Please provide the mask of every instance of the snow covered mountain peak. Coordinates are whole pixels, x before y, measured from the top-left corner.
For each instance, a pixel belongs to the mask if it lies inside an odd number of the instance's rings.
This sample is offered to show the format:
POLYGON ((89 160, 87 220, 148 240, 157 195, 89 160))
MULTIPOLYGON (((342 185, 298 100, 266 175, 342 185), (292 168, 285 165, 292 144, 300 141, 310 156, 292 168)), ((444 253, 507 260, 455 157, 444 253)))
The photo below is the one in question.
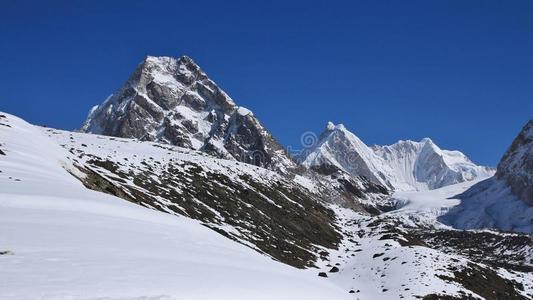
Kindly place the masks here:
POLYGON ((302 164, 307 167, 317 169, 325 169, 329 170, 333 169, 340 170, 355 176, 363 176, 375 183, 391 188, 383 170, 387 170, 387 166, 383 162, 368 146, 355 135, 347 130, 343 124, 335 125, 331 122, 327 122, 326 130, 320 136, 318 142, 313 145, 304 153, 305 157, 302 158, 302 164))
POLYGON ((346 127, 342 124, 334 124, 333 122, 329 121, 326 126, 326 131, 342 130, 346 130, 346 127))
POLYGON ((92 109, 81 130, 82 132, 159 142, 196 150, 201 150, 221 158, 237 160, 276 170, 282 171, 296 167, 295 163, 291 160, 282 147, 262 125, 250 110, 236 104, 223 90, 219 88, 193 60, 185 55, 179 58, 147 56, 139 65, 124 85, 100 105, 92 109))
POLYGON ((492 176, 493 170, 489 168, 475 165, 462 152, 456 151, 441 150, 430 138, 424 138, 419 142, 408 140, 402 140, 392 145, 368 147, 364 142, 342 125, 338 125, 328 122, 325 132, 321 134, 318 142, 306 152, 303 164, 314 169, 328 169, 335 168, 343 171, 353 176, 364 176, 373 182, 397 190, 429 190, 452 184, 492 176))
POLYGON ((375 153, 384 159, 393 170, 394 180, 393 185, 400 190, 409 190, 409 186, 417 190, 430 190, 453 184, 491 176, 494 171, 490 168, 475 165, 466 155, 459 151, 451 151, 442 149, 429 138, 424 138, 420 142, 410 141, 400 141, 391 145, 379 147, 374 147, 375 153))

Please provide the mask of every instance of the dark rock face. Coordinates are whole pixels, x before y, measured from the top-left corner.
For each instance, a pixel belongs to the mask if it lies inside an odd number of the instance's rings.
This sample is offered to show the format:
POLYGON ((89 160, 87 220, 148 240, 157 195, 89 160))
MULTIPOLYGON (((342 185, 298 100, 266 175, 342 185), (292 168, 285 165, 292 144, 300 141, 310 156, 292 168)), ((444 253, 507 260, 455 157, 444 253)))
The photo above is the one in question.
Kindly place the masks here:
POLYGON ((207 76, 193 60, 185 56, 176 59, 171 57, 152 57, 148 56, 137 68, 123 87, 110 97, 102 104, 92 109, 81 130, 83 132, 136 139, 164 143, 197 150, 201 150, 221 158, 232 159, 283 172, 297 167, 280 145, 249 110, 239 106, 207 76))
POLYGON ((530 206, 533 206, 533 120, 530 120, 523 128, 503 157, 498 165, 496 174, 497 178, 504 180, 511 188, 512 192, 523 201, 530 206))
POLYGON ((496 268, 503 268, 520 272, 533 272, 533 259, 530 255, 533 244, 533 236, 527 235, 494 233, 486 231, 433 230, 429 231, 418 230, 414 232, 414 236, 419 239, 424 241, 429 247, 445 251, 458 253, 472 260, 496 268))

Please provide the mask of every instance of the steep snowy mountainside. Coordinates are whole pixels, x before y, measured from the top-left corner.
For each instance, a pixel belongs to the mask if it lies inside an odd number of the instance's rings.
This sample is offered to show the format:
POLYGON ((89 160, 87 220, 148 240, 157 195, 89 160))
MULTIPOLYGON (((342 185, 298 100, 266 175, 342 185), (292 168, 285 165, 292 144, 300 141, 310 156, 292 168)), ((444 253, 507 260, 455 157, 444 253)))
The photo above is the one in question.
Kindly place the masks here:
POLYGON ((52 141, 38 129, 15 117, 0 113, 0 191, 0 277, 0 299, 290 299, 348 299, 346 291, 318 278, 315 273, 311 274, 274 261, 220 235, 193 220, 147 209, 112 196, 87 189, 69 172, 84 176, 73 167, 75 157, 52 141))
POLYGON ((429 137, 418 142, 410 141, 400 141, 393 145, 369 147, 343 125, 335 125, 329 122, 324 133, 320 135, 317 143, 305 151, 301 158, 303 165, 321 171, 332 169, 341 170, 355 176, 363 176, 375 183, 383 185, 393 190, 405 191, 412 190, 429 190, 461 182, 492 176, 493 170, 489 168, 475 165, 465 155, 458 151, 441 150, 429 137))
POLYGON ((138 67, 121 89, 107 99, 100 105, 92 109, 81 130, 83 132, 158 142, 207 152, 220 158, 233 159, 283 172, 297 167, 282 147, 262 125, 250 110, 239 106, 207 76, 193 60, 185 56, 178 58, 148 56, 138 67))
POLYGON ((376 154, 383 158, 386 162, 393 170, 395 183, 393 185, 400 190, 408 190, 411 186, 418 190, 430 190, 453 184, 492 176, 495 172, 490 168, 476 165, 469 160, 464 154, 458 151, 441 150, 430 138, 424 138, 420 142, 410 141, 400 141, 394 144, 386 146, 376 146, 373 148, 376 154))
POLYGON ((467 190, 453 197, 462 200, 460 204, 454 207, 439 218, 440 221, 457 228, 466 229, 474 229, 489 228, 506 231, 521 232, 533 234, 533 208, 531 196, 533 192, 533 121, 529 121, 514 141, 500 162, 495 176, 472 186, 467 190))
POLYGON ((513 194, 530 206, 533 206, 533 120, 529 120, 527 124, 523 128, 504 155, 497 167, 496 177, 506 182, 510 187, 513 194))
POLYGON ((217 159, 203 152, 157 143, 89 134, 75 133, 43 128, 44 133, 75 156, 75 163, 85 175, 82 180, 87 187, 115 195, 143 206, 176 215, 188 217, 199 220, 208 227, 226 236, 283 262, 300 268, 313 265, 321 248, 335 248, 341 238, 334 225, 334 213, 323 206, 316 195, 303 186, 267 169, 231 160, 217 159))
POLYGON ((343 124, 335 125, 330 122, 326 125, 326 129, 320 136, 317 142, 304 152, 300 158, 304 166, 323 172, 326 170, 340 170, 355 176, 363 176, 375 183, 392 188, 390 175, 392 171, 374 152, 355 135, 346 129, 343 124))
POLYGON ((82 180, 87 187, 109 193, 138 204, 172 214, 186 216, 202 221, 205 225, 230 238, 247 245, 280 261, 300 268, 314 265, 323 249, 335 249, 342 238, 335 226, 335 214, 325 207, 324 203, 335 202, 359 211, 376 210, 374 200, 386 197, 386 191, 363 179, 322 176, 313 173, 300 175, 283 175, 267 169, 233 160, 218 159, 203 152, 164 144, 89 134, 42 128, 44 133, 75 156, 75 163, 85 175, 82 180))

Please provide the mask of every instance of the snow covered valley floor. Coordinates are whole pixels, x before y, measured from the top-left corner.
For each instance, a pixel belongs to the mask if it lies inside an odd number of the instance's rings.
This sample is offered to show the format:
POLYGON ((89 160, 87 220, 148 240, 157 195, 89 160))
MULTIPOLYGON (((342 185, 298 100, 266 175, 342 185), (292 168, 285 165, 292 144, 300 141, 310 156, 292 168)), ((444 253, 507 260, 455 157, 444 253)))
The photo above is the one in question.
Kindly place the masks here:
MULTIPOLYGON (((0 113, 0 262, 0 299, 421 299, 531 299, 533 294, 533 249, 531 236, 490 231, 459 231, 441 223, 439 219, 460 205, 460 200, 447 199, 469 189, 472 183, 416 194, 403 193, 394 195, 403 206, 397 210, 377 216, 342 208, 334 204, 314 205, 310 199, 295 196, 298 186, 277 193, 260 187, 262 183, 283 182, 276 175, 263 169, 222 160, 209 160, 190 152, 154 147, 153 143, 144 143, 38 128, 10 115, 0 113), (193 197, 190 206, 180 206, 168 200, 165 193, 155 193, 146 185, 128 181, 129 165, 151 167, 144 182, 161 180, 158 166, 172 160, 193 162, 204 169, 201 174, 217 180, 208 193, 218 192, 225 180, 221 176, 232 176, 236 195, 241 185, 249 187, 248 198, 256 194, 264 196, 262 201, 243 203, 238 211, 247 213, 237 216, 235 211, 219 206, 228 202, 204 203, 193 197), (89 168, 107 180, 106 193, 89 190, 79 180, 88 176, 76 164, 89 168), (284 219, 269 207, 289 212, 298 226, 284 219), (130 198, 141 193, 154 201, 136 204, 130 198), (87 163, 103 157, 117 164, 111 165, 87 163), (313 213, 313 218, 301 220, 301 210, 313 213), (147 189, 117 189, 123 185, 140 186, 147 189), (274 218, 285 227, 275 228, 269 218, 274 218), (303 267, 299 269, 280 262, 284 260, 303 267), (252 219, 260 217, 266 228, 252 219), (277 241, 282 238, 294 239, 284 243, 277 241), (306 239, 295 237, 299 233, 306 234, 306 239), (243 180, 254 175, 254 180, 243 180)), ((185 180, 187 184, 176 186, 185 192, 194 182, 185 180)))

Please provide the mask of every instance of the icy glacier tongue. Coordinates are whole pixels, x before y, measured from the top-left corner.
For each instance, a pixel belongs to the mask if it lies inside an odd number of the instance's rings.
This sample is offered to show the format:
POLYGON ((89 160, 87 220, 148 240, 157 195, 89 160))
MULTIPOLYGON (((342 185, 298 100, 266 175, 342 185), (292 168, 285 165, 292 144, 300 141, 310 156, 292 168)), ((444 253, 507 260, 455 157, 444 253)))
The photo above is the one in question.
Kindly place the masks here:
POLYGON ((283 172, 295 168, 295 164, 286 153, 283 148, 263 126, 250 110, 237 106, 233 100, 210 79, 191 58, 184 56, 177 58, 148 56, 136 69, 124 86, 98 106, 92 109, 81 130, 83 132, 159 142, 207 152, 222 158, 233 159, 283 172))
POLYGON ((440 215, 438 219, 441 223, 446 224, 459 229, 491 229, 512 232, 520 232, 533 234, 533 207, 529 206, 511 192, 511 189, 503 180, 498 180, 495 176, 471 186, 464 192, 455 194, 452 198, 460 200, 459 204, 447 210, 446 213, 440 215))
POLYGON ((0 212, 0 277, 0 299, 346 299, 348 293, 311 274, 274 261, 203 226, 197 221, 144 208, 113 196, 89 190, 65 170, 77 172, 72 163, 76 158, 44 135, 42 131, 13 116, 0 114, 0 212))
POLYGON ((341 170, 355 176, 364 176, 374 182, 388 187, 393 190, 403 191, 416 190, 430 190, 457 183, 492 176, 493 170, 487 167, 478 166, 471 162, 465 155, 458 151, 441 150, 430 138, 423 139, 419 142, 409 141, 400 141, 392 145, 369 147, 354 134, 341 125, 335 125, 330 122, 316 144, 309 148, 304 154, 302 160, 304 165, 318 170, 322 169, 333 168, 341 170))

